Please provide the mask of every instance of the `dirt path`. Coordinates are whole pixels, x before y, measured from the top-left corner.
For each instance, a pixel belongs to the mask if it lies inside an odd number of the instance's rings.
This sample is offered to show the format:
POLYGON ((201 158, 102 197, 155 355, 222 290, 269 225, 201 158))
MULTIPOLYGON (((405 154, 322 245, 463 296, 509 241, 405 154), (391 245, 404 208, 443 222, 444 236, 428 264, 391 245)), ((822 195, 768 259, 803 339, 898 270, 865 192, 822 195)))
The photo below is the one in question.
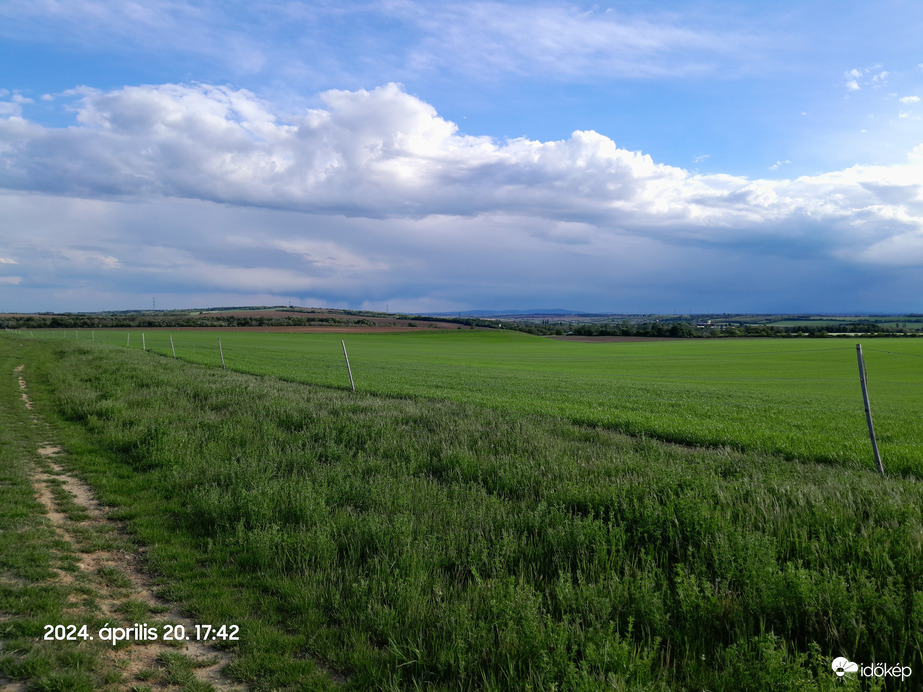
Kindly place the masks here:
MULTIPOLYGON (((67 451, 49 440, 38 447, 38 462, 34 467, 32 482, 38 500, 44 508, 56 534, 77 558, 77 572, 58 571, 57 579, 67 586, 78 585, 71 605, 74 615, 85 614, 89 602, 96 619, 102 619, 115 628, 131 628, 138 625, 155 627, 162 634, 165 624, 182 625, 187 633, 194 633, 196 623, 177 608, 154 594, 149 577, 143 571, 138 548, 128 541, 118 523, 107 518, 107 510, 97 502, 90 487, 66 469, 67 451)), ((243 689, 240 685, 232 684, 221 671, 231 660, 227 653, 193 640, 180 644, 168 644, 159 637, 156 641, 136 641, 129 635, 129 641, 116 646, 107 644, 101 659, 120 672, 126 690, 140 689, 140 681, 146 688, 164 690, 183 689, 193 682, 204 683, 217 690, 243 689)), ((33 410, 22 365, 16 368, 22 400, 27 409, 33 410)), ((97 635, 96 627, 90 627, 90 635, 97 635)), ((32 413, 33 422, 38 422, 37 415, 32 413)))

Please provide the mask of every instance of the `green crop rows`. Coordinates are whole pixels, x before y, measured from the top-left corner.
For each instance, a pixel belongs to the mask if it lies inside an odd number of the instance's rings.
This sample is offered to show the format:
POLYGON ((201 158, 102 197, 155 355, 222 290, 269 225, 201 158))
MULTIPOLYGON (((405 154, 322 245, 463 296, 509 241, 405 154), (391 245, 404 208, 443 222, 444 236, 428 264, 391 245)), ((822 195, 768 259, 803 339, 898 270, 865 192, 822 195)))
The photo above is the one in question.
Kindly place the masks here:
MULTIPOLYGON (((859 382, 854 339, 724 340, 693 340, 638 343, 572 343, 513 333, 459 330, 382 334, 268 334, 179 331, 172 334, 178 358, 220 367, 219 337, 229 369, 340 388, 349 388, 340 340, 346 340, 358 390, 392 396, 430 397, 531 413, 559 415, 570 420, 697 446, 726 446, 824 462, 866 466, 873 465, 859 382)), ((867 339, 864 346, 876 432, 888 472, 923 476, 923 425, 919 424, 923 397, 923 339, 867 339)), ((112 344, 141 349, 142 332, 96 331, 91 337, 112 344)), ((145 331, 146 348, 159 355, 172 356, 169 332, 145 331)), ((72 330, 48 338, 77 339, 72 330)))

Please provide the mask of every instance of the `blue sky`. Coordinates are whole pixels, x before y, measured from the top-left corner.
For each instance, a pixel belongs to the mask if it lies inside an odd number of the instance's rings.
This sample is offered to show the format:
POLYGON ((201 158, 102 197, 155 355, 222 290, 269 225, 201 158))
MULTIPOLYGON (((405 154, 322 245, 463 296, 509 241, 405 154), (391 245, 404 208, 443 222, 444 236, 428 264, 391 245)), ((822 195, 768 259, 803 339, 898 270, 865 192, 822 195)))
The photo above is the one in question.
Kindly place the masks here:
POLYGON ((923 312, 923 6, 918 2, 631 2, 600 4, 568 2, 183 2, 179 0, 7 0, 0 5, 0 310, 100 310, 160 307, 297 303, 301 305, 418 311, 545 307, 618 312, 697 312, 712 311, 923 312))

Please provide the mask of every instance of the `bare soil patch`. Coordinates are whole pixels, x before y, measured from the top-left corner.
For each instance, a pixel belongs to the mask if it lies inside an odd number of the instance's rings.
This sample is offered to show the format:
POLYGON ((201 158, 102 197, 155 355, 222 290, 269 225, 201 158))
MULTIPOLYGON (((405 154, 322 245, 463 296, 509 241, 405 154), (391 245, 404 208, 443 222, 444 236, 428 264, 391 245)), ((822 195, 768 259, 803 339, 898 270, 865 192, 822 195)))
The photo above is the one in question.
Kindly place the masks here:
POLYGON ((26 392, 26 383, 21 374, 24 366, 21 365, 14 369, 14 372, 18 377, 18 383, 20 390, 22 399, 27 410, 33 410, 33 405, 26 392))

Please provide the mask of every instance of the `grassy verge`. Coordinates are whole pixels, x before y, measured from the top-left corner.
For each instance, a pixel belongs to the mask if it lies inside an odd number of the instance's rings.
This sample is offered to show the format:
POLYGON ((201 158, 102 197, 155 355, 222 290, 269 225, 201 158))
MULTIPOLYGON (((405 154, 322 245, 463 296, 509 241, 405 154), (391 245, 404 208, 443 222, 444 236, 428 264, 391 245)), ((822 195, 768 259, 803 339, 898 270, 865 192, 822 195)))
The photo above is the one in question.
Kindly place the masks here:
POLYGON ((199 622, 240 626, 233 675, 259 689, 321 689, 341 683, 353 689, 555 689, 833 690, 859 683, 833 676, 830 660, 903 663, 923 672, 922 487, 913 479, 882 479, 870 471, 837 468, 724 450, 696 451, 577 425, 558 418, 432 400, 383 398, 277 381, 89 345, 36 343, 24 345, 35 376, 36 399, 47 401, 75 463, 107 504, 115 505, 143 544, 165 594, 187 606, 199 622))

